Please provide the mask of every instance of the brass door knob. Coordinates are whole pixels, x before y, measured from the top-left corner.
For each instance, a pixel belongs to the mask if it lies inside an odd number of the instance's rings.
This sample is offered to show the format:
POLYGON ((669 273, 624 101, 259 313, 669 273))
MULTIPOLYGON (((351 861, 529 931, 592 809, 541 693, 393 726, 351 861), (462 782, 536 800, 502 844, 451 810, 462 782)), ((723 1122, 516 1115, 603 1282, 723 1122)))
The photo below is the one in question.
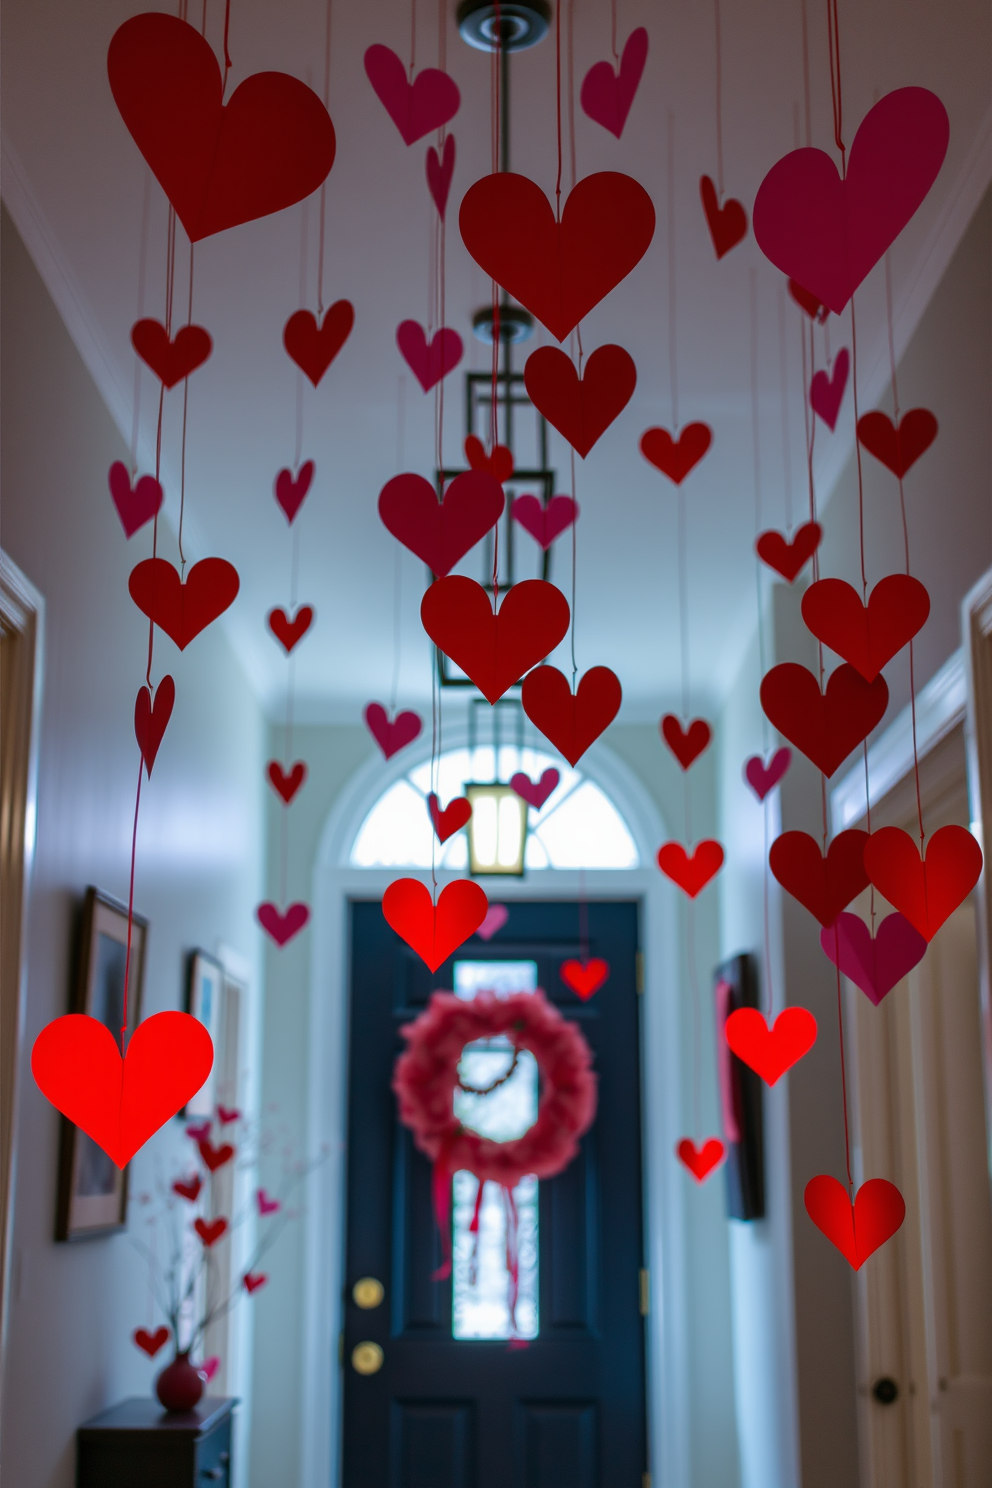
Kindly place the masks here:
POLYGON ((356 1372, 366 1376, 376 1374, 381 1368, 384 1361, 383 1349, 373 1341, 362 1341, 356 1345, 352 1352, 351 1359, 352 1365, 356 1372))
POLYGON ((359 1308, 368 1310, 377 1308, 382 1302, 384 1298, 384 1288, 382 1283, 374 1277, 362 1277, 352 1287, 352 1296, 355 1303, 359 1308))

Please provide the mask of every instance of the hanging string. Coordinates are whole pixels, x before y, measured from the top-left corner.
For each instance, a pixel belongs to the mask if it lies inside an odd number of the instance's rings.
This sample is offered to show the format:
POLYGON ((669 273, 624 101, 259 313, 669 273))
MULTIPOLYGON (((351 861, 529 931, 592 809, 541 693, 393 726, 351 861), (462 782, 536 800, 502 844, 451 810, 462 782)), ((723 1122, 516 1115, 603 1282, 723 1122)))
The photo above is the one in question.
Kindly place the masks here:
MULTIPOLYGON (((788 413, 788 372, 786 342, 786 329, 784 293, 780 286, 778 297, 779 361, 783 472, 787 534, 791 540, 793 530, 793 522, 791 448, 788 413)), ((804 388, 804 411, 806 398, 804 388)))
POLYGON ((557 153, 556 200, 556 221, 560 224, 561 218, 562 136, 561 37, 561 3, 556 6, 555 21, 556 100, 557 153))
POLYGON ((574 14, 575 0, 569 0, 567 47, 567 78, 570 155, 570 188, 574 189, 576 182, 576 158, 574 64, 574 14))
POLYGON ((846 1169, 849 1197, 852 1203, 854 1199, 854 1188, 851 1165, 848 1108, 846 1084, 846 1069, 844 1039, 841 976, 838 957, 836 972, 837 1004, 843 1112, 844 1124, 846 1169))
POLYGON ((834 142, 841 155, 841 176, 846 178, 846 150, 842 136, 842 98, 838 6, 838 0, 827 0, 830 76, 834 134, 834 142))
POLYGON ((122 1024, 120 1031, 122 1059, 126 1054, 126 1042, 128 1023, 128 998, 133 926, 134 887, 136 855, 136 844, 144 757, 139 750, 139 766, 133 821, 130 868, 126 950, 123 995, 122 1024))
POLYGON ((855 306, 854 294, 852 293, 850 304, 852 337, 852 386, 856 437, 855 441, 858 491, 858 515, 860 558, 863 603, 867 603, 867 585, 865 559, 863 479, 861 446, 860 439, 856 436, 859 417, 858 396, 858 367, 855 306))
MULTIPOLYGON (((141 219, 139 257, 137 305, 137 320, 144 318, 150 195, 151 172, 146 168, 144 176, 143 199, 141 219)), ((132 427, 130 450, 132 482, 137 473, 142 377, 142 360, 135 352, 134 368, 132 427)))
POLYGON ((447 15, 445 0, 438 0, 438 67, 442 72, 446 72, 447 15))
POLYGON ((675 116, 673 110, 668 110, 667 195, 668 241, 668 325, 670 380, 673 434, 678 435, 678 390, 676 265, 675 204, 675 116))
MULTIPOLYGON (((578 668, 576 659, 577 585, 577 538, 576 534, 577 522, 574 517, 571 526, 571 639, 572 690, 575 694, 578 668)), ((575 449, 570 447, 571 479, 571 490, 573 503, 577 512, 575 449)))
MULTIPOLYGON (((185 470, 189 380, 188 374, 184 379, 181 448, 180 512, 178 530, 178 545, 181 567, 181 579, 184 578, 186 562, 183 547, 183 532, 185 497, 185 470)), ((187 325, 192 325, 193 282, 194 270, 194 244, 190 243, 190 254, 187 325)))
POLYGON ((717 181, 719 201, 723 202, 724 188, 723 140, 722 123, 722 60, 720 0, 714 0, 716 67, 716 121, 717 143, 717 181))
MULTIPOLYGON (((760 456, 760 420, 758 396, 758 328, 757 271, 752 267, 750 274, 750 368, 755 527, 756 535, 762 531, 762 486, 760 456)), ((767 1015, 770 1021, 774 1012, 774 997, 770 951, 769 814, 770 802, 767 794, 762 802, 764 843, 763 864, 763 952, 767 1015)), ((760 675, 764 677, 766 669, 766 654, 762 584, 762 564, 755 551, 755 569, 760 675)), ((762 755, 766 759, 770 748, 768 719, 761 709, 762 755)))
MULTIPOLYGON (((684 723, 688 724, 690 718, 689 687, 689 647, 686 516, 684 495, 681 485, 677 489, 677 528, 679 587, 679 622, 682 716, 684 723)), ((691 794, 689 770, 683 770, 684 831, 687 849, 692 843, 691 794)))
POLYGON ((409 81, 412 85, 415 69, 416 37, 416 0, 411 0, 411 35, 410 48, 409 81))
POLYGON ((611 9, 611 45, 614 62, 618 67, 620 60, 617 48, 617 0, 612 0, 611 9))
POLYGON ((686 904, 686 936, 687 960, 692 1006, 693 1041, 693 1080, 692 1099, 694 1140, 702 1135, 701 1101, 702 1051, 701 1012, 695 948, 695 901, 689 897, 686 904))
POLYGON ((232 60, 229 53, 229 35, 231 0, 226 0, 223 41, 224 55, 224 72, 222 88, 222 101, 226 89, 229 73, 232 66, 232 60))
POLYGON ((811 145, 811 116, 810 83, 807 0, 801 0, 804 104, 805 122, 805 144, 808 149, 811 145))
MULTIPOLYGON (((322 321, 324 312, 323 285, 325 248, 326 207, 326 190, 327 178, 325 177, 320 189, 317 293, 318 323, 322 321)), ((332 0, 327 0, 326 9, 323 100, 325 109, 329 110, 329 97, 331 46, 331 16, 332 0)))
MULTIPOLYGON (((390 719, 395 718, 399 683, 402 633, 401 624, 402 548, 398 542, 395 546, 394 559, 393 651, 393 667, 390 697, 390 719)), ((403 469, 405 449, 405 376, 399 373, 397 396, 396 467, 399 471, 403 469)))
MULTIPOLYGON (((499 0, 495 2, 496 43, 491 54, 491 106, 492 170, 495 174, 500 168, 499 152, 501 116, 501 82, 504 63, 502 45, 502 27, 499 0)), ((499 356, 501 344, 501 326, 499 292, 496 280, 491 280, 492 308, 492 347, 490 413, 490 454, 498 445, 498 404, 499 356)), ((493 565, 492 572, 493 610, 495 615, 498 602, 499 526, 497 521, 493 536, 493 565)), ((509 378, 507 374, 506 397, 510 397, 509 378)))

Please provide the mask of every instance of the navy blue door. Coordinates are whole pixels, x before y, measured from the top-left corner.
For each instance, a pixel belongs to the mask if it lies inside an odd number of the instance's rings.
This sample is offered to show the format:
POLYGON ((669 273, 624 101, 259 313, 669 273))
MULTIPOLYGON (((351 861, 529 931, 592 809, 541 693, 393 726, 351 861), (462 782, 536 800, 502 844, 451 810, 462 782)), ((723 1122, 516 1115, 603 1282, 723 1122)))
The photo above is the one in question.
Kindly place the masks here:
POLYGON ((646 1468, 640 1100, 639 1019, 637 988, 638 904, 627 901, 588 905, 588 954, 610 962, 609 981, 583 1004, 559 979, 561 962, 580 955, 580 908, 574 903, 511 902, 507 922, 488 943, 474 937, 434 975, 385 924, 378 901, 351 905, 351 992, 346 1289, 342 1360, 344 1375, 343 1488, 640 1488, 646 1468), (567 1171, 537 1187, 534 1321, 530 1341, 455 1336, 452 1280, 432 1281, 443 1256, 431 1204, 431 1166, 399 1122, 390 1083, 394 1061, 404 1046, 398 1030, 423 1010, 433 989, 453 989, 453 975, 488 975, 476 962, 498 963, 492 970, 536 965, 536 983, 567 1017, 576 1021, 592 1048, 599 1085, 599 1114, 567 1171))

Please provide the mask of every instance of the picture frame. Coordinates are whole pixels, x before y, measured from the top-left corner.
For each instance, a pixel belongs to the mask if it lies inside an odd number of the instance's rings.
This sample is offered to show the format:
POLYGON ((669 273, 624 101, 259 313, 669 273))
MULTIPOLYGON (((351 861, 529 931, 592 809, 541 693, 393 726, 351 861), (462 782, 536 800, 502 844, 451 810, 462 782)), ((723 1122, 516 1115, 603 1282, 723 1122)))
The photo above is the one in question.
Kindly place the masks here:
MULTIPOLYGON (((187 1011, 203 1024, 210 1036, 216 1050, 218 1046, 218 1038, 224 989, 224 969, 219 960, 198 948, 191 953, 189 959, 187 989, 187 1011)), ((213 1117, 217 1061, 215 1057, 209 1076, 199 1091, 189 1100, 182 1114, 186 1118, 205 1119, 213 1117)))
MULTIPOLYGON (((56 1241, 73 1241, 115 1233, 127 1228, 128 1169, 119 1170, 103 1150, 84 1132, 63 1116, 61 1125, 56 1223, 56 1241)), ((122 1021, 128 929, 128 907, 90 885, 83 904, 75 960, 70 1012, 98 1018, 119 1040, 122 1021)), ((148 921, 142 915, 132 914, 131 959, 128 981, 128 1038, 133 1033, 141 1017, 148 921)))

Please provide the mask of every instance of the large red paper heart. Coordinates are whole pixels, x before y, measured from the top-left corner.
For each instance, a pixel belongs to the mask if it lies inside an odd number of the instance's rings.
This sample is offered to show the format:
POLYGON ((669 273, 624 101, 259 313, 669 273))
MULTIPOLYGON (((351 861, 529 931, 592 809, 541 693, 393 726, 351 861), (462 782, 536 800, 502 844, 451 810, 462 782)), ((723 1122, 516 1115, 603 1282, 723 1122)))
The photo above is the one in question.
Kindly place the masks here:
POLYGON ((136 1329, 132 1336, 136 1345, 150 1357, 154 1357, 168 1340, 171 1335, 168 1326, 160 1325, 153 1334, 142 1328, 136 1329))
POLYGON ((869 683, 850 664, 842 663, 831 675, 823 694, 813 673, 796 663, 781 663, 770 670, 762 680, 760 694, 762 708, 772 725, 827 776, 832 776, 856 746, 868 736, 884 715, 888 702, 888 689, 883 677, 879 676, 869 683))
POLYGON ((676 1153, 679 1159, 700 1185, 718 1165, 722 1163, 725 1156, 725 1145, 719 1138, 711 1137, 699 1148, 691 1138, 684 1138, 677 1144, 676 1153))
POLYGON ((189 1014, 173 1011, 158 1013, 140 1023, 129 1040, 123 1061, 112 1032, 96 1018, 78 1014, 63 1015, 47 1025, 36 1038, 31 1055, 32 1072, 42 1094, 66 1117, 88 1135, 122 1169, 138 1149, 203 1087, 213 1065, 213 1045, 205 1026, 189 1014))
POLYGON ((847 1189, 833 1176, 821 1174, 808 1181, 804 1193, 804 1204, 811 1220, 841 1253, 854 1269, 858 1270, 875 1251, 898 1231, 905 1217, 905 1203, 899 1189, 886 1179, 870 1179, 859 1188, 852 1206, 847 1189))
POLYGON ((594 995, 609 977, 609 963, 603 958, 590 958, 583 961, 572 959, 567 960, 561 964, 559 972, 561 979, 582 1001, 586 1001, 594 995))
POLYGON ((773 842, 769 854, 769 865, 773 874, 782 887, 807 908, 824 927, 831 925, 844 908, 869 884, 864 859, 868 833, 857 829, 848 829, 838 834, 828 846, 826 857, 822 855, 818 842, 809 834, 796 830, 784 832, 773 842))
POLYGON ((428 812, 439 842, 443 843, 455 833, 465 826, 471 817, 472 811, 471 803, 464 797, 454 798, 445 809, 441 810, 437 795, 432 792, 427 797, 428 812))
POLYGON ((166 633, 181 650, 232 604, 239 591, 239 577, 233 565, 221 558, 205 558, 191 567, 184 583, 173 565, 160 557, 141 561, 130 573, 128 587, 132 599, 140 610, 166 633))
POLYGON ((446 217, 446 208, 455 162, 455 137, 449 134, 445 139, 440 157, 433 145, 429 147, 426 159, 426 173, 429 190, 442 220, 446 217))
POLYGON ((553 651, 567 633, 570 609, 562 592, 544 580, 527 580, 514 584, 504 596, 498 614, 494 615, 490 597, 483 586, 466 577, 454 575, 436 580, 425 593, 421 606, 421 620, 428 635, 445 654, 467 674, 491 704, 496 702, 506 691, 553 651))
POLYGON ((207 1221, 199 1217, 194 1223, 194 1228, 205 1248, 209 1249, 227 1232, 228 1226, 227 1220, 221 1216, 211 1221, 207 1221))
POLYGON ((675 441, 664 428, 656 427, 648 429, 641 437, 640 446, 641 452, 648 461, 678 486, 707 452, 712 442, 712 430, 703 422, 694 422, 685 426, 675 441))
POLYGON ((552 766, 544 770, 538 782, 534 782, 524 772, 518 772, 512 775, 509 782, 512 789, 531 806, 536 810, 540 810, 560 783, 560 772, 552 766))
POLYGON ((305 927, 310 917, 309 907, 301 901, 290 904, 285 911, 281 911, 274 903, 266 901, 259 905, 256 910, 256 918, 261 926, 279 948, 281 949, 305 927))
POLYGON ((286 517, 288 523, 292 523, 309 490, 313 478, 315 466, 313 460, 307 460, 300 467, 296 476, 288 469, 279 470, 275 484, 275 499, 286 517))
POLYGON ((389 532, 426 563, 435 575, 444 576, 493 528, 503 512, 505 499, 501 484, 493 474, 480 470, 470 470, 455 477, 445 491, 443 500, 439 503, 435 487, 421 475, 404 473, 389 480, 380 493, 378 507, 380 517, 389 532))
POLYGON ((618 714, 622 699, 621 683, 611 669, 601 666, 591 668, 580 679, 574 696, 564 675, 553 666, 536 667, 525 677, 521 692, 521 702, 525 713, 538 730, 543 733, 573 767, 589 747, 604 731, 618 714))
POLYGON ((645 28, 639 26, 628 37, 616 72, 610 61, 600 61, 591 67, 583 80, 580 96, 581 107, 589 117, 620 139, 643 72, 648 52, 648 34, 645 28))
POLYGON ((382 899, 382 912, 388 924, 423 960, 432 973, 482 925, 488 910, 488 899, 481 887, 471 880, 456 880, 442 889, 435 908, 428 888, 419 880, 404 878, 390 884, 382 899))
POLYGON ((807 627, 816 638, 856 668, 866 681, 871 682, 890 659, 922 629, 930 612, 930 598, 924 585, 910 576, 896 573, 885 577, 875 585, 865 606, 854 587, 838 578, 818 579, 802 596, 802 614, 807 627))
POLYGON ((570 496, 554 495, 545 507, 536 495, 526 494, 514 498, 511 509, 511 515, 539 544, 546 552, 556 538, 576 520, 579 513, 579 506, 570 496))
POLYGON ((109 489, 120 520, 128 539, 146 523, 155 517, 163 504, 164 494, 161 484, 151 475, 141 476, 133 486, 127 467, 120 461, 116 461, 111 465, 108 477, 109 489))
POLYGON ((867 924, 854 914, 841 913, 831 926, 821 930, 820 939, 822 949, 833 964, 860 988, 876 1007, 888 993, 926 954, 927 942, 902 914, 895 912, 884 917, 873 937, 867 924))
POLYGON ((422 729, 422 721, 418 714, 410 710, 400 712, 392 722, 381 704, 374 702, 367 705, 363 715, 366 724, 387 760, 418 737, 422 729))
POLYGON ((415 320, 405 320, 397 327, 396 340, 401 354, 413 372, 425 393, 431 389, 459 364, 463 353, 463 345, 460 335, 451 328, 438 329, 429 342, 423 327, 415 320))
POLYGON ((658 866, 664 874, 674 882, 691 898, 695 898, 723 866, 724 851, 720 843, 712 839, 703 839, 698 843, 690 856, 680 842, 670 842, 661 847, 657 855, 658 866))
POLYGON ((483 271, 536 316, 559 342, 637 265, 650 244, 655 228, 655 212, 649 196, 633 178, 616 172, 598 172, 579 181, 566 199, 559 224, 544 191, 531 179, 506 171, 483 176, 467 192, 460 207, 459 224, 465 247, 483 271))
POLYGON ((757 1008, 743 1007, 733 1011, 725 1021, 724 1033, 727 1044, 736 1056, 757 1073, 766 1084, 773 1086, 782 1075, 804 1057, 816 1040, 817 1024, 814 1015, 803 1007, 794 1006, 783 1009, 770 1029, 763 1014, 757 1008))
POLYGON ((848 154, 846 178, 842 181, 832 158, 821 150, 808 148, 792 151, 773 166, 760 185, 753 207, 752 224, 756 240, 769 260, 839 315, 860 283, 888 249, 922 203, 941 168, 949 138, 949 118, 939 98, 923 88, 906 87, 887 94, 865 115, 848 154))
POLYGON ((192 324, 182 327, 171 340, 164 325, 153 319, 141 319, 132 326, 131 339, 135 350, 160 379, 168 390, 188 376, 208 359, 212 349, 212 338, 204 328, 192 324))
POLYGON ((721 208, 715 186, 711 178, 705 174, 700 180, 700 196, 718 261, 747 235, 747 214, 742 204, 734 198, 728 198, 721 208))
POLYGON ((571 358, 558 348, 543 347, 532 353, 525 364, 524 375, 526 391, 535 407, 570 444, 583 459, 628 403, 635 389, 637 377, 634 361, 622 347, 608 344, 591 352, 580 380, 571 358))
POLYGON ((848 378, 850 363, 849 352, 843 347, 836 356, 831 374, 822 369, 813 375, 810 390, 810 404, 815 413, 827 424, 832 432, 835 428, 848 378))
POLYGON ((261 72, 244 79, 224 105, 222 75, 212 48, 196 28, 173 16, 145 12, 125 21, 114 34, 108 52, 108 75, 115 102, 132 137, 175 209, 191 242, 280 210, 312 194, 328 175, 335 156, 335 137, 330 118, 317 95, 297 79, 279 72, 261 72))
POLYGON ((760 560, 792 584, 801 570, 816 551, 822 538, 822 529, 817 522, 808 522, 801 525, 790 540, 777 530, 771 529, 759 534, 755 544, 756 551, 760 560))
POLYGON ((306 309, 297 310, 287 320, 283 334, 284 347, 290 357, 316 388, 350 335, 354 322, 354 307, 348 300, 338 300, 328 307, 319 326, 313 313, 306 309))
POLYGON ((211 1173, 217 1171, 233 1159, 235 1152, 233 1145, 226 1143, 215 1147, 208 1139, 201 1139, 198 1144, 199 1152, 204 1163, 211 1173))
POLYGON ((306 763, 301 760, 296 761, 289 772, 284 771, 279 761, 272 760, 268 763, 266 773, 271 785, 286 805, 290 804, 306 780, 308 771, 306 763))
POLYGON ((493 475, 501 484, 513 477, 514 459, 512 451, 507 447, 496 443, 488 455, 481 440, 475 435, 468 435, 464 442, 465 455, 471 470, 483 470, 493 475))
POLYGON ((707 748, 712 738, 712 731, 708 723, 700 718, 691 720, 688 729, 684 728, 680 719, 675 714, 665 714, 661 722, 660 729, 665 742, 680 764, 683 770, 688 770, 693 763, 707 748))
POLYGON ((190 1202, 195 1202, 201 1190, 203 1179, 197 1174, 187 1180, 175 1180, 172 1185, 172 1190, 190 1202))
POLYGON ((275 608, 267 614, 267 623, 271 632, 289 655, 309 629, 313 621, 314 611, 310 605, 299 606, 292 618, 280 607, 275 608))
POLYGON ((935 440, 938 432, 938 421, 928 409, 916 408, 906 412, 896 426, 885 413, 876 410, 862 415, 857 424, 857 434, 862 446, 901 480, 912 466, 935 440))
POLYGON ((929 942, 940 927, 969 895, 981 876, 983 860, 980 846, 966 827, 948 825, 937 830, 927 841, 925 860, 921 858, 916 842, 907 832, 895 827, 884 827, 872 833, 865 847, 864 858, 867 875, 874 886, 918 931, 929 942))
POLYGON ((374 90, 408 146, 435 130, 441 128, 455 116, 460 105, 460 93, 456 84, 445 72, 431 68, 423 69, 412 83, 408 80, 406 68, 398 55, 385 45, 376 44, 369 47, 364 54, 365 71, 374 90))
POLYGON ((785 774, 791 762, 791 749, 787 746, 781 746, 773 755, 766 766, 761 756, 753 756, 746 761, 743 773, 746 781, 753 791, 759 802, 763 802, 765 798, 785 774))
POLYGON ((175 699, 175 685, 171 675, 164 675, 156 688, 153 704, 148 686, 141 686, 136 697, 134 715, 134 727, 136 739, 149 777, 162 739, 173 710, 175 699))

